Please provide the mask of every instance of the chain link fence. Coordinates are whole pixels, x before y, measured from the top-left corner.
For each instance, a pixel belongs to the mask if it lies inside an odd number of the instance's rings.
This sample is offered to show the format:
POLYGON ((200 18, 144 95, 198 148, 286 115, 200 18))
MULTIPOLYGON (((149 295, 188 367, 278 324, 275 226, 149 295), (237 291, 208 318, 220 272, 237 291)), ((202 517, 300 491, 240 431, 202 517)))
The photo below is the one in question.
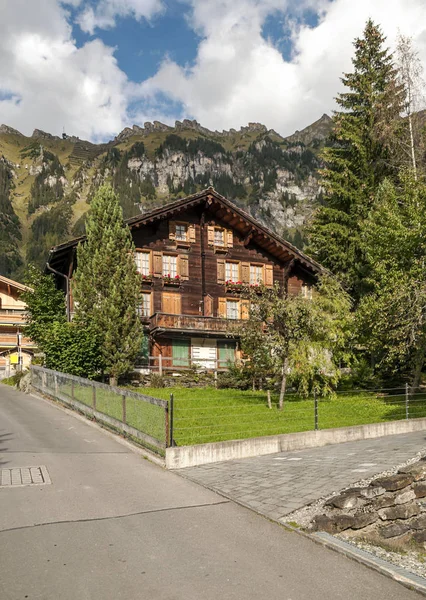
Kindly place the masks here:
POLYGON ((170 439, 169 426, 169 413, 167 401, 67 374, 32 365, 31 370, 32 386, 40 392, 64 403, 116 430, 158 454, 163 455, 170 439))
POLYGON ((326 397, 313 397, 304 398, 292 393, 286 394, 283 409, 278 410, 278 395, 273 395, 268 399, 267 392, 261 393, 240 392, 230 389, 207 393, 201 390, 198 397, 181 398, 178 389, 175 394, 173 428, 173 444, 179 446, 239 439, 323 429, 336 428, 407 419, 426 417, 426 391, 410 390, 407 386, 402 388, 371 390, 354 390, 346 392, 338 392, 326 397))

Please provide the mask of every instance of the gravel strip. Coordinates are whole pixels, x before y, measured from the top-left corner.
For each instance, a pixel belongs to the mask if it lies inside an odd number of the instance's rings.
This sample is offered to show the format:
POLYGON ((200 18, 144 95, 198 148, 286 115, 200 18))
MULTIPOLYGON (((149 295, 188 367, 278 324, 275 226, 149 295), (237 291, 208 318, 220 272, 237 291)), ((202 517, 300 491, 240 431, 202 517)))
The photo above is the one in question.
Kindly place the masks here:
MULTIPOLYGON (((291 513, 280 519, 281 523, 288 523, 309 531, 309 527, 311 522, 316 515, 327 513, 328 509, 324 505, 331 498, 342 493, 344 490, 356 487, 364 487, 370 485, 371 482, 379 478, 396 474, 400 468, 416 463, 422 458, 426 456, 426 447, 424 447, 412 458, 383 472, 375 475, 368 479, 361 479, 342 489, 334 492, 330 495, 321 498, 306 506, 291 513)), ((426 578, 426 559, 423 553, 416 551, 408 551, 402 554, 385 549, 367 542, 353 539, 348 539, 343 533, 335 536, 335 537, 343 540, 379 558, 395 565, 403 568, 421 577, 426 578)))

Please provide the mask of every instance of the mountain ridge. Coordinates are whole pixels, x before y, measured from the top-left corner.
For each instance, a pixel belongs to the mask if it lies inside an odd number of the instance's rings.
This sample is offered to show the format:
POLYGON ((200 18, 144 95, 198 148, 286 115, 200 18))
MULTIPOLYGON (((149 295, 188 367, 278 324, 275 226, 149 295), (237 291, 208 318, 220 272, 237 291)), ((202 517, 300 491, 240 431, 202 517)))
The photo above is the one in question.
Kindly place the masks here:
POLYGON ((0 249, 6 246, 9 259, 0 263, 0 274, 21 279, 28 261, 43 266, 49 248, 83 232, 85 216, 98 186, 104 182, 111 182, 120 199, 125 217, 130 217, 171 200, 185 196, 212 185, 220 192, 294 244, 303 247, 304 226, 321 194, 317 173, 320 162, 319 154, 331 130, 331 118, 324 114, 319 120, 285 138, 260 123, 251 123, 237 130, 213 132, 192 120, 177 121, 174 127, 156 121, 125 129, 109 142, 98 144, 65 134, 61 137, 36 128, 30 137, 7 125, 0 125, 0 206, 7 208, 8 219, 0 222, 0 249))

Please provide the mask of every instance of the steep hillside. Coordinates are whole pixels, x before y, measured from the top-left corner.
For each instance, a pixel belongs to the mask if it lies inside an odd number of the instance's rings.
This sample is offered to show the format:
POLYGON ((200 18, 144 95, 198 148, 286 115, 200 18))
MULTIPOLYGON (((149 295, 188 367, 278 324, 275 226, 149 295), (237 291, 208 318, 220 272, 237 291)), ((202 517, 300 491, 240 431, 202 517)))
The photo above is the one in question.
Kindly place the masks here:
POLYGON ((299 246, 303 246, 303 227, 320 192, 317 178, 318 154, 331 129, 331 120, 325 114, 320 120, 286 139, 261 124, 252 123, 238 131, 211 132, 194 121, 176 122, 175 128, 156 122, 124 129, 111 143, 97 145, 68 136, 61 138, 36 129, 30 138, 3 124, 0 129, 0 274, 21 279, 25 264, 31 261, 42 267, 50 247, 84 231, 84 220, 97 187, 104 181, 110 181, 119 195, 125 216, 129 217, 171 200, 212 185, 221 193, 243 207, 270 227, 299 246))

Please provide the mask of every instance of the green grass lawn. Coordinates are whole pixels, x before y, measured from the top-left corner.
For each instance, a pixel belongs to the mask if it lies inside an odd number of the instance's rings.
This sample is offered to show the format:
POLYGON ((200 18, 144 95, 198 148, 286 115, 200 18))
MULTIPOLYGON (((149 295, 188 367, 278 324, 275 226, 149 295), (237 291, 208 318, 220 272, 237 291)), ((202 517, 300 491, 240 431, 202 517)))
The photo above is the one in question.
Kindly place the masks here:
MULTIPOLYGON (((126 388, 153 397, 169 401, 170 393, 174 394, 174 418, 173 439, 178 446, 295 432, 314 430, 315 423, 313 398, 304 399, 294 395, 286 395, 283 412, 278 410, 278 396, 272 393, 272 408, 268 409, 266 393, 260 391, 218 390, 214 388, 126 388)), ((344 392, 318 401, 318 429, 322 429, 406 419, 404 390, 385 393, 361 392, 344 392)), ((126 397, 126 423, 164 443, 166 429, 164 408, 133 398, 126 397)), ((122 397, 106 389, 96 388, 96 410, 119 420, 123 418, 122 397)), ((426 417, 426 394, 416 394, 409 400, 409 418, 426 417)), ((92 388, 75 385, 74 398, 89 406, 93 406, 92 388)), ((60 385, 60 392, 71 397, 71 385, 65 382, 60 385)))
MULTIPOLYGON (((174 441, 178 446, 243 438, 304 431, 314 429, 314 402, 312 398, 302 399, 294 395, 289 395, 285 401, 283 411, 278 411, 278 395, 272 395, 272 410, 267 407, 266 392, 254 392, 250 391, 185 388, 162 389, 144 388, 144 394, 168 400, 172 391, 174 395, 174 441)), ((320 399, 318 403, 318 420, 320 429, 405 419, 405 397, 402 390, 388 395, 360 392, 341 393, 326 399, 320 399)), ((426 394, 420 394, 410 400, 410 418, 426 416, 426 394)))

